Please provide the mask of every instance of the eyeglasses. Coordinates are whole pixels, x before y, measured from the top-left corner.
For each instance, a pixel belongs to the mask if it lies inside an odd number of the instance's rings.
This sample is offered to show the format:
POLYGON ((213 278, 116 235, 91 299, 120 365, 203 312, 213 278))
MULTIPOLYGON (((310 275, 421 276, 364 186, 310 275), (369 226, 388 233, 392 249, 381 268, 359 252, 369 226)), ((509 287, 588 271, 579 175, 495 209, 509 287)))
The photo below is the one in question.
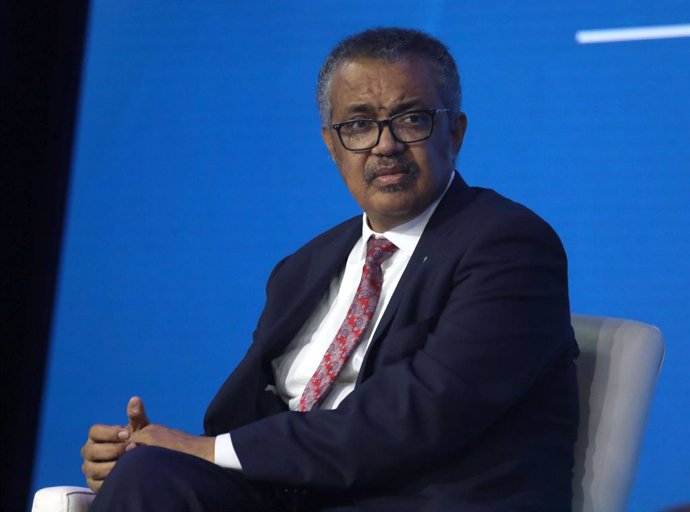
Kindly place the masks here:
POLYGON ((330 127, 336 131, 343 146, 349 151, 362 151, 370 149, 378 145, 384 127, 388 126, 394 139, 403 144, 418 142, 428 139, 432 135, 435 115, 440 112, 449 112, 451 109, 428 109, 410 111, 395 115, 386 120, 358 119, 335 124, 330 127))

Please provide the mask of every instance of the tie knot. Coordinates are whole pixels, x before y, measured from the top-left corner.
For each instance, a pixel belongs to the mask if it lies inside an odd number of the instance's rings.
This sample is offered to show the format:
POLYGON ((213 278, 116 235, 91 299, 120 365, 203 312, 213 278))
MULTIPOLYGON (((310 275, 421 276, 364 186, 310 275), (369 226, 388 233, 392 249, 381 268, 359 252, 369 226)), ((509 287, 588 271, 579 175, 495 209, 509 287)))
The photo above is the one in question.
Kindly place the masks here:
POLYGON ((367 242, 367 254, 366 259, 367 263, 380 265, 397 250, 397 247, 391 242, 385 238, 376 238, 372 235, 367 242))

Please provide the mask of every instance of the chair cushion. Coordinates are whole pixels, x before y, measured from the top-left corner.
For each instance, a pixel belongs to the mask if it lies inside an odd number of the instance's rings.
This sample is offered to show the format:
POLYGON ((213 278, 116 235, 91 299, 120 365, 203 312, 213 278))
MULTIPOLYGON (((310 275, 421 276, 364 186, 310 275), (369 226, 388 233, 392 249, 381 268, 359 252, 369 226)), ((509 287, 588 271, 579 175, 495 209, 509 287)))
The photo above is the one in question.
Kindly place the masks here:
POLYGON ((88 488, 67 486, 46 487, 36 492, 33 503, 32 512, 87 512, 89 507, 95 496, 93 492, 88 488))

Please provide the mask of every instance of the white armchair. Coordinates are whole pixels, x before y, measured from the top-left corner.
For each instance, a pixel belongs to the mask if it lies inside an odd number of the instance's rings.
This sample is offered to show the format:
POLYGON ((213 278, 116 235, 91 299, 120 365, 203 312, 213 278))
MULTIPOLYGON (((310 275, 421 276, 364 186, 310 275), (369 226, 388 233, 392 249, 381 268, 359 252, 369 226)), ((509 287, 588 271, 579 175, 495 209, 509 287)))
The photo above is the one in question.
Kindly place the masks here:
POLYGON ((573 485, 573 512, 624 512, 633 487, 646 420, 664 355, 664 337, 657 327, 635 321, 604 317, 573 315, 572 322, 581 353, 577 361, 578 382, 580 394, 580 419, 578 439, 575 449, 575 461, 573 485))
MULTIPOLYGON (((594 316, 573 315, 572 322, 581 352, 577 365, 578 381, 580 393, 580 421, 578 439, 575 449, 573 512, 624 512, 633 486, 645 424, 664 354, 663 334, 655 327, 636 321, 594 316)), ((89 489, 78 487, 50 487, 37 491, 31 512, 87 512, 94 495, 89 489)))

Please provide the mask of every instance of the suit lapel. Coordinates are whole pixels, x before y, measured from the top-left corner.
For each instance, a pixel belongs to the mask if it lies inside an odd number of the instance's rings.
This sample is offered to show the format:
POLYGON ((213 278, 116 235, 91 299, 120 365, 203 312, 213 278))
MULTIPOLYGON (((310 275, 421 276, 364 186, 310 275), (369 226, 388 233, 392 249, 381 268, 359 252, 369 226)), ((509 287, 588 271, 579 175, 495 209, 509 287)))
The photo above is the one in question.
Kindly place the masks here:
POLYGON ((294 290, 295 295, 286 306, 283 313, 274 324, 268 337, 269 341, 268 352, 270 358, 279 356, 287 345, 314 312, 328 290, 333 278, 341 272, 352 248, 361 235, 361 216, 346 223, 342 230, 337 230, 333 235, 323 240, 304 256, 307 260, 306 264, 300 266, 300 286, 296 286, 294 290))
POLYGON ((475 194, 458 173, 456 172, 453 182, 430 219, 409 261, 373 336, 369 351, 382 339, 388 327, 395 315, 401 300, 405 295, 410 282, 414 280, 427 264, 432 264, 435 256, 443 252, 443 241, 455 226, 454 219, 459 212, 474 198, 475 194))

